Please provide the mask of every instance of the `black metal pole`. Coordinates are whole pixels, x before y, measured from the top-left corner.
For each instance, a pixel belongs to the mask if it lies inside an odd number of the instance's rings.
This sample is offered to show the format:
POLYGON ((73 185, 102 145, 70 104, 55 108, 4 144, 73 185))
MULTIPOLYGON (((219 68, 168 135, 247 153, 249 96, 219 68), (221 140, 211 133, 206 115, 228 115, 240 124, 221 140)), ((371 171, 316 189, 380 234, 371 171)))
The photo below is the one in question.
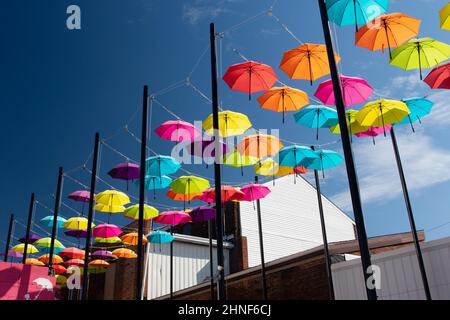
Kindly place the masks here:
MULTIPOLYGON (((170 244, 170 300, 173 300, 173 241, 171 241, 170 244)), ((173 236, 173 230, 171 227, 171 233, 173 236)))
POLYGON ((148 91, 148 86, 145 84, 143 92, 143 100, 142 123, 141 144, 140 173, 139 196, 139 208, 138 231, 137 261, 136 272, 136 300, 141 300, 142 280, 142 271, 143 249, 143 240, 142 240, 144 233, 144 217, 145 195, 145 186, 146 164, 147 149, 148 127, 148 102, 149 98, 148 91))
POLYGON ((212 233, 213 229, 212 222, 211 220, 208 220, 208 228, 209 244, 209 248, 210 268, 210 290, 211 300, 215 300, 215 293, 214 286, 215 288, 214 281, 214 269, 213 265, 214 261, 213 250, 212 233))
POLYGON ((368 269, 371 265, 371 260, 367 237, 364 220, 360 193, 351 144, 349 132, 346 121, 345 109, 343 99, 341 85, 335 59, 333 46, 330 32, 328 15, 325 0, 318 0, 320 11, 322 24, 331 74, 332 81, 340 127, 342 144, 345 158, 348 179, 357 234, 358 241, 360 250, 363 273, 365 280, 367 296, 368 300, 377 300, 376 288, 373 286, 369 288, 367 285, 371 275, 368 269))
POLYGON ((416 252, 420 271, 424 287, 425 294, 427 300, 432 300, 428 281, 427 277, 424 263, 419 241, 411 204, 408 190, 404 173, 400 155, 393 125, 390 132, 393 147, 397 164, 399 174, 406 207, 413 237, 416 252))
MULTIPOLYGON (((333 284, 331 266, 331 258, 329 252, 328 242, 327 238, 326 227, 323 209, 322 197, 320 185, 320 181, 319 177, 318 170, 314 170, 314 174, 317 194, 319 211, 321 226, 322 235, 324 248, 325 262, 326 266, 326 270, 328 281, 330 300, 335 300, 334 292, 334 288, 333 284)), ((311 146, 312 150, 316 150, 314 146, 311 146)))
MULTIPOLYGON (((262 229, 262 221, 261 214, 260 199, 256 200, 257 206, 258 231, 259 235, 260 252, 261 266, 261 271, 263 290, 263 298, 264 300, 268 300, 267 284, 266 275, 265 257, 264 252, 263 236, 262 229)), ((255 183, 258 184, 258 176, 255 176, 255 183)))
POLYGON ((100 140, 100 134, 97 132, 95 135, 94 152, 93 157, 91 177, 90 186, 90 194, 88 214, 87 231, 85 249, 84 267, 83 278, 82 296, 82 300, 88 300, 88 295, 89 275, 88 273, 89 255, 91 244, 91 234, 92 224, 94 212, 94 205, 95 189, 97 177, 98 159, 100 140))
POLYGON ((32 193, 31 195, 29 207, 29 211, 27 225, 26 232, 24 249, 22 262, 24 265, 27 257, 28 246, 30 233, 34 210, 35 204, 35 193, 32 193))
POLYGON ((7 262, 9 249, 11 241, 12 236, 12 232, 14 223, 14 214, 11 214, 10 216, 10 220, 9 224, 8 233, 6 241, 5 252, 4 258, 4 262, 7 262))
POLYGON ((214 137, 215 161, 214 165, 215 177, 215 194, 216 216, 217 265, 219 273, 218 286, 217 288, 218 292, 218 300, 226 300, 225 276, 224 267, 223 239, 222 212, 221 186, 220 157, 221 152, 216 152, 221 149, 220 143, 219 128, 218 105, 218 95, 217 72, 216 38, 215 23, 210 23, 210 36, 211 58, 211 72, 212 94, 212 105, 213 121, 214 137))
POLYGON ((57 226, 57 220, 59 211, 61 204, 61 196, 63 185, 63 176, 64 174, 63 167, 59 167, 57 186, 55 197, 55 205, 54 210, 52 230, 51 237, 51 242, 49 255, 48 270, 48 274, 51 275, 53 274, 53 263, 54 245, 56 236, 57 226))

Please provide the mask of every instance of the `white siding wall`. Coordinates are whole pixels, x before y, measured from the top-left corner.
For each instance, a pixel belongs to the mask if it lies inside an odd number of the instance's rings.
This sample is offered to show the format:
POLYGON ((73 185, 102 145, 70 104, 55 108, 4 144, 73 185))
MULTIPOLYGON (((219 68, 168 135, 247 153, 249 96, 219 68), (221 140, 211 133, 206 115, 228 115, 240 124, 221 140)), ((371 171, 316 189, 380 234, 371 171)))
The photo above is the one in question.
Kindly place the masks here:
MULTIPOLYGON (((266 198, 261 200, 261 210, 263 229, 265 256, 267 262, 289 255, 316 247, 322 244, 322 237, 316 189, 301 177, 297 177, 295 185, 293 175, 276 179, 274 187, 271 181, 265 184, 273 191, 266 198)), ((322 196, 328 238, 329 242, 355 239, 352 220, 326 198, 322 196)), ((258 232, 257 215, 252 203, 240 202, 241 213, 242 235, 247 237, 248 245, 249 267, 260 265, 259 241, 258 232)))
MULTIPOLYGON (((208 239, 182 235, 175 235, 173 263, 173 278, 174 292, 183 289, 196 285, 203 282, 210 276, 208 239)), ((149 300, 170 293, 170 244, 165 244, 161 245, 157 244, 151 244, 149 251, 147 277, 148 284, 147 289, 147 296, 149 300)), ((225 274, 229 274, 229 251, 230 245, 225 245, 224 255, 225 261, 225 274)), ((216 242, 213 240, 214 250, 213 249, 214 256, 214 270, 217 271, 216 242)))
MULTIPOLYGON (((372 256, 372 264, 379 266, 381 274, 381 289, 376 291, 380 300, 410 300, 425 299, 422 282, 415 251, 415 247, 411 247, 403 248, 378 254, 372 256)), ((421 244, 422 251, 432 298, 435 300, 450 299, 450 238, 446 238, 421 244)), ((332 265, 333 280, 336 299, 341 300, 359 300, 366 299, 366 295, 363 276, 360 259, 343 262, 332 265)))

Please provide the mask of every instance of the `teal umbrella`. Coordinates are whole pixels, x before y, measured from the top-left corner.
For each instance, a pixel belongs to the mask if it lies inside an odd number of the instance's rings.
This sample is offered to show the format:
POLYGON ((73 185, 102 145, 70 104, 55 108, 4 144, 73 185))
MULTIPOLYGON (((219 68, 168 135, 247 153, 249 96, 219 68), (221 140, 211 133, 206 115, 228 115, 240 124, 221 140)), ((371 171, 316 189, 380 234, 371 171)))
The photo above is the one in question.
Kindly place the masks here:
POLYGON ((168 156, 158 155, 147 158, 146 163, 146 175, 151 176, 155 176, 159 177, 176 173, 181 167, 180 163, 172 157, 168 156))
POLYGON ((411 126, 413 132, 415 132, 413 124, 415 121, 419 121, 421 124, 421 118, 429 114, 430 113, 434 103, 428 99, 418 97, 420 98, 416 98, 402 99, 402 100, 407 106, 411 112, 401 121, 397 124, 405 124, 409 123, 411 126))
POLYGON ((151 244, 152 243, 163 244, 172 242, 174 239, 174 238, 170 233, 163 231, 154 231, 150 233, 147 238, 151 244))
POLYGON ((329 128, 338 124, 338 116, 336 110, 332 108, 326 106, 320 105, 311 105, 301 109, 299 112, 298 112, 293 115, 296 123, 310 128, 316 128, 317 130, 316 138, 318 139, 319 135, 318 130, 320 128, 329 128))
POLYGON ((326 4, 329 20, 332 21, 341 26, 356 25, 356 32, 358 29, 358 25, 362 26, 388 11, 388 0, 327 0, 326 4))
MULTIPOLYGON (((50 247, 41 247, 43 248, 39 248, 39 252, 41 253, 48 254, 50 253, 50 247)), ((64 248, 65 250, 65 246, 61 246, 63 247, 54 247, 54 254, 59 254, 59 252, 63 250, 64 248)))
POLYGON ((317 155, 316 159, 305 165, 306 168, 316 170, 321 170, 324 177, 324 170, 338 166, 343 160, 342 156, 337 152, 330 150, 325 150, 318 149, 320 150, 312 151, 317 155))
MULTIPOLYGON (((156 198, 156 192, 155 190, 165 189, 165 188, 169 187, 173 180, 170 177, 166 176, 156 176, 146 175, 145 180, 145 189, 149 190, 153 190, 154 198, 156 198)), ((139 180, 136 180, 134 183, 139 186, 139 180)))
MULTIPOLYGON (((54 216, 46 216, 40 220, 43 225, 47 227, 51 227, 53 226, 54 216)), ((60 228, 61 228, 66 221, 66 219, 62 217, 57 217, 57 227, 60 228)))

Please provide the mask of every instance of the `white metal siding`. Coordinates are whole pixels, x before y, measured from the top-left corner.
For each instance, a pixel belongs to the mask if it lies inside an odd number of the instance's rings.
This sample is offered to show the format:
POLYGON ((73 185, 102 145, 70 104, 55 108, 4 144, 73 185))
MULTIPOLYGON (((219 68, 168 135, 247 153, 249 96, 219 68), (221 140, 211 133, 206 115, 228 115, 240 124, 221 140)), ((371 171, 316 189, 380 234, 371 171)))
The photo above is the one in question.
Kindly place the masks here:
MULTIPOLYGON (((261 200, 261 209, 264 245, 266 262, 299 252, 304 251, 323 244, 318 206, 316 189, 301 177, 297 177, 295 185, 293 175, 276 179, 274 187, 271 182, 265 183, 272 191, 267 197, 261 200)), ((356 239, 353 227, 354 222, 326 198, 322 196, 328 240, 330 242, 356 239)), ((260 265, 260 256, 257 219, 256 212, 252 203, 240 202, 241 213, 242 235, 247 237, 249 262, 249 267, 260 265)))
MULTIPOLYGON (((381 274, 381 289, 376 291, 380 300, 410 300, 425 299, 422 281, 418 265, 415 249, 412 245, 411 247, 403 248, 378 254, 372 256, 372 264, 379 266, 381 274)), ((450 264, 450 237, 421 244, 422 251, 432 298, 436 300, 450 299, 450 270, 448 267, 450 264)), ((336 299, 343 300, 357 300, 366 299, 366 295, 363 276, 360 259, 338 263, 332 265, 333 280, 336 299)))
MULTIPOLYGON (((173 244, 174 255, 173 258, 173 292, 196 285, 205 281, 210 275, 208 238, 201 241, 189 241, 200 238, 188 236, 177 235, 173 244)), ((150 299, 168 294, 170 293, 170 244, 152 244, 149 251, 147 278, 148 283, 147 290, 147 298, 150 299)), ((229 250, 226 245, 224 249, 225 269, 225 274, 229 274, 229 250)), ((215 272, 217 269, 216 242, 213 240, 214 250, 213 249, 214 262, 213 267, 215 272)))

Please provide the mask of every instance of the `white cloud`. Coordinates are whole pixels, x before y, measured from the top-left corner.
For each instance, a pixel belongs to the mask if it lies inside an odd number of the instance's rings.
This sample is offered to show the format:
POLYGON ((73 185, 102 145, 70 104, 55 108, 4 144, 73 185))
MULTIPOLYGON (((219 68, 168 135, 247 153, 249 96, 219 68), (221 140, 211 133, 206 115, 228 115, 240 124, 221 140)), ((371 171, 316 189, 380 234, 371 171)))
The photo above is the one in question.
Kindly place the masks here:
POLYGON ((212 5, 208 1, 202 0, 197 0, 190 4, 184 4, 183 9, 182 18, 186 21, 191 24, 196 24, 205 19, 214 18, 224 13, 228 13, 231 11, 222 6, 227 2, 235 2, 232 0, 222 0, 217 3, 212 5))
POLYGON ((432 113, 423 120, 431 124, 434 126, 450 125, 450 91, 445 90, 443 91, 437 91, 427 96, 427 100, 428 99, 434 102, 432 113))
POLYGON ((430 89, 424 82, 420 80, 419 74, 417 70, 417 72, 411 72, 410 74, 393 77, 390 81, 390 83, 377 92, 379 94, 388 97, 393 97, 399 99, 398 91, 402 93, 404 97, 410 97, 423 95, 423 93, 430 89))

